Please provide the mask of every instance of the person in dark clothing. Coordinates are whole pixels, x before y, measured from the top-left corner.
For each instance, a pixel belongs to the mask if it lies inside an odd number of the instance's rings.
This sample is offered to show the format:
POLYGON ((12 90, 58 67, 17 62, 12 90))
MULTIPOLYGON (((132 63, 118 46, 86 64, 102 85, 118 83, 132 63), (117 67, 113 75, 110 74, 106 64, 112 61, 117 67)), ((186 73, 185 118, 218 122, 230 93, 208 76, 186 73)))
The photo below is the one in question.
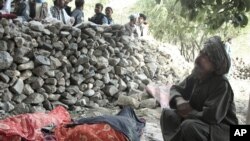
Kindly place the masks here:
POLYGON ((108 21, 109 26, 110 24, 114 24, 113 17, 112 19, 113 9, 110 7, 106 7, 105 11, 106 17, 108 21))
POLYGON ((25 21, 30 21, 31 19, 28 12, 29 8, 28 3, 27 4, 26 0, 15 0, 15 8, 14 12, 17 16, 22 17, 22 20, 25 21))
POLYGON ((83 0, 76 0, 75 3, 76 8, 74 10, 71 15, 71 16, 75 18, 75 22, 74 25, 78 24, 84 21, 84 14, 83 9, 85 1, 83 0))
POLYGON ((64 8, 66 12, 70 17, 71 14, 71 7, 67 5, 73 0, 65 0, 65 7, 64 8))
POLYGON ((170 99, 169 104, 172 109, 163 109, 160 122, 164 141, 229 141, 229 125, 233 124, 238 124, 238 120, 236 116, 236 111, 234 101, 234 94, 229 82, 224 75, 228 72, 231 64, 230 60, 225 50, 224 45, 219 36, 215 36, 210 38, 205 42, 204 47, 195 61, 195 65, 191 75, 190 75, 182 82, 178 85, 173 85, 170 90, 170 99))
POLYGON ((95 6, 95 15, 93 17, 89 18, 89 22, 90 21, 96 24, 103 25, 104 24, 108 24, 108 21, 106 17, 102 12, 103 8, 103 5, 101 3, 97 3, 95 6))
POLYGON ((141 13, 140 12, 138 20, 138 24, 140 31, 140 35, 141 37, 146 36, 147 36, 148 32, 148 24, 146 20, 147 20, 147 19, 146 15, 145 15, 141 13))

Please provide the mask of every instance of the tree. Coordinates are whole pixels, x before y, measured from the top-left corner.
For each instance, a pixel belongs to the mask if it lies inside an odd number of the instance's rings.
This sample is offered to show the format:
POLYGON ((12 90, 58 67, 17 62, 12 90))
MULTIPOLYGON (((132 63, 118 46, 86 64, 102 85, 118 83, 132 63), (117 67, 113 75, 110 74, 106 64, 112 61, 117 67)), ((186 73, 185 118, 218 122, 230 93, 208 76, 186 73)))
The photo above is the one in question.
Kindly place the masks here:
POLYGON ((239 28, 233 28, 233 25, 229 22, 224 22, 220 26, 220 28, 214 28, 212 21, 207 21, 207 12, 201 13, 202 8, 194 17, 190 17, 191 13, 187 13, 193 10, 184 8, 182 3, 175 0, 139 0, 138 3, 134 9, 131 10, 136 11, 140 11, 146 14, 149 18, 149 23, 150 30, 153 36, 158 39, 162 41, 168 41, 179 45, 181 53, 188 61, 192 61, 195 57, 197 55, 197 51, 201 48, 204 40, 210 36, 215 34, 223 37, 224 38, 230 37, 235 35, 239 32, 239 28))

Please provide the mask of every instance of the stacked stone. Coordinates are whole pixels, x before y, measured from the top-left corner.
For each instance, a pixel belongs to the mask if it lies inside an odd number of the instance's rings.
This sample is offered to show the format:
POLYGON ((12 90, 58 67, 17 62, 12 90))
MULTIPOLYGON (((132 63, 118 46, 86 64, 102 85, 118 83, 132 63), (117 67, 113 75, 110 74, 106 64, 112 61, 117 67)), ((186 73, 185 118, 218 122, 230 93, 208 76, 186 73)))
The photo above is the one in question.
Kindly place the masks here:
POLYGON ((159 50, 160 44, 143 40, 133 40, 127 36, 123 36, 123 27, 120 25, 113 25, 109 27, 98 26, 94 26, 88 23, 83 23, 75 27, 70 26, 59 23, 45 25, 35 21, 27 23, 11 23, 3 18, 0 22, 0 104, 1 112, 16 114, 41 111, 49 110, 58 105, 62 105, 71 110, 77 111, 82 109, 82 107, 103 107, 119 105, 129 105, 136 108, 143 107, 155 108, 157 105, 156 101, 148 96, 144 90, 145 86, 152 81, 159 81, 164 83, 171 82, 175 82, 186 75, 185 71, 190 69, 182 62, 176 65, 179 55, 164 52, 159 50))

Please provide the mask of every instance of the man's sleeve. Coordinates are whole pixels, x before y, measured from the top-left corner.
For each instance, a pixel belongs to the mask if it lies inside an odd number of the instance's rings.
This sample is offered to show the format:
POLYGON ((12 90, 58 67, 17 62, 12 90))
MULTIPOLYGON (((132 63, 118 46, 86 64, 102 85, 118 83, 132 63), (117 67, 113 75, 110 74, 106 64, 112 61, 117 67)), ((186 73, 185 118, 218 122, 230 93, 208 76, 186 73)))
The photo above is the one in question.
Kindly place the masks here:
POLYGON ((209 95, 207 99, 204 104, 203 109, 202 111, 198 111, 194 110, 189 114, 188 118, 197 118, 202 120, 210 124, 215 124, 219 123, 224 119, 226 115, 231 102, 232 102, 232 96, 233 94, 231 89, 228 83, 224 81, 215 88, 209 95))
POLYGON ((169 103, 171 108, 175 109, 176 107, 176 100, 174 100, 178 97, 182 97, 186 100, 189 100, 190 96, 192 92, 192 90, 194 86, 194 79, 191 75, 189 76, 183 81, 179 84, 177 85, 173 85, 170 90, 170 103, 169 103))
POLYGON ((102 20, 102 24, 105 25, 103 24, 108 24, 108 19, 104 16, 102 20))

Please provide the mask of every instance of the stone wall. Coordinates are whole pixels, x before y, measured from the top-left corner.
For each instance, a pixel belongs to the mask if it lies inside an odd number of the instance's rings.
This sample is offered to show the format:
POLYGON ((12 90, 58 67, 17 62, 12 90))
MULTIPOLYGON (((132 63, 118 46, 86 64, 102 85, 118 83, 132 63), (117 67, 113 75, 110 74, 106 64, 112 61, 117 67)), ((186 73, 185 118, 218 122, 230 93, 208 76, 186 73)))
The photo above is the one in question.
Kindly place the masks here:
POLYGON ((142 40, 132 40, 127 36, 123 36, 123 27, 120 25, 113 25, 110 27, 99 27, 93 26, 88 23, 83 23, 75 27, 65 25, 58 23, 46 25, 33 21, 29 23, 10 23, 3 18, 0 22, 0 112, 5 113, 16 114, 49 110, 58 105, 62 105, 71 110, 77 111, 84 107, 96 107, 100 106, 105 107, 119 105, 130 105, 136 108, 143 107, 147 107, 154 108, 158 104, 144 92, 144 87, 152 81, 156 81, 164 83, 170 82, 171 83, 176 82, 184 77, 190 69, 189 65, 183 58, 176 49, 161 44, 153 40, 148 41, 142 40))

